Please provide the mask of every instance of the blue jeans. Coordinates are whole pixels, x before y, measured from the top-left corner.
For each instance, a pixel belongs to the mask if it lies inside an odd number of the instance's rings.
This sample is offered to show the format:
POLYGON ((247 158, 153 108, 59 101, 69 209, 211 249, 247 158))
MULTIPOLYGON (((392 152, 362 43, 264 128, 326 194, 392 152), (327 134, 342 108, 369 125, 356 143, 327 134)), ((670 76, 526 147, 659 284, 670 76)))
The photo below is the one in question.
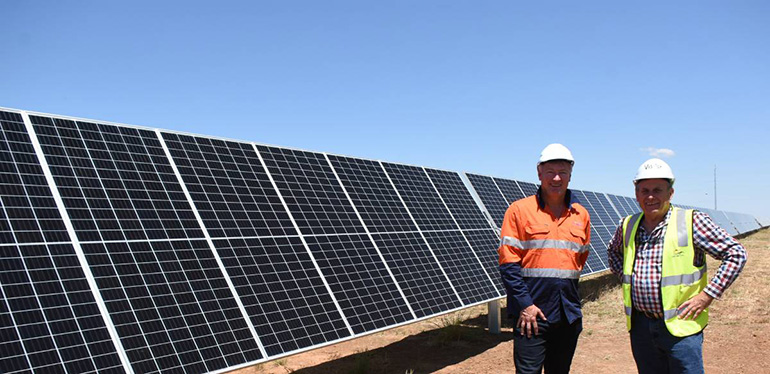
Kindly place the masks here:
POLYGON ((538 334, 528 338, 520 333, 519 328, 514 328, 514 362, 517 374, 541 374, 544 366, 546 374, 565 374, 569 372, 579 335, 582 330, 582 319, 577 320, 570 325, 565 318, 554 323, 548 321, 538 320, 538 334))
POLYGON ((632 325, 630 333, 631 347, 639 374, 704 374, 702 354, 703 332, 685 337, 677 337, 670 334, 666 327, 664 319, 652 319, 639 312, 633 311, 632 316, 632 325))

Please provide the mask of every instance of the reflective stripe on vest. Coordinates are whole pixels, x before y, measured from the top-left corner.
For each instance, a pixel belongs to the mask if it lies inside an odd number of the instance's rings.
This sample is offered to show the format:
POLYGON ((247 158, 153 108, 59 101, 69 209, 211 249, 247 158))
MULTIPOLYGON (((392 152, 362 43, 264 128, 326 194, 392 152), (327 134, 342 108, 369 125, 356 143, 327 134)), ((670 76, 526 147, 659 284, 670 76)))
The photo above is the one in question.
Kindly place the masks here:
MULTIPOLYGON (((672 335, 681 337, 694 334, 702 330, 708 322, 708 309, 704 310, 695 320, 684 320, 677 318, 678 312, 677 308, 685 301, 696 295, 706 287, 706 266, 697 267, 693 265, 694 253, 692 242, 692 210, 684 210, 673 207, 669 222, 673 221, 673 225, 668 225, 664 237, 662 276, 660 287, 664 318, 667 328, 672 335)), ((634 239, 640 222, 641 214, 626 217, 623 223, 624 250, 623 273, 622 279, 627 328, 631 329, 632 302, 631 297, 631 289, 633 282, 633 269, 636 253, 636 247, 634 239)))
POLYGON ((575 270, 552 269, 544 268, 522 268, 521 271, 522 276, 527 277, 545 277, 550 278, 573 279, 579 279, 581 271, 575 270))
POLYGON ((579 253, 583 253, 589 251, 589 245, 581 245, 577 243, 565 240, 545 239, 521 241, 512 237, 506 236, 501 239, 500 245, 508 245, 522 250, 539 249, 543 249, 547 248, 554 249, 567 249, 579 253))

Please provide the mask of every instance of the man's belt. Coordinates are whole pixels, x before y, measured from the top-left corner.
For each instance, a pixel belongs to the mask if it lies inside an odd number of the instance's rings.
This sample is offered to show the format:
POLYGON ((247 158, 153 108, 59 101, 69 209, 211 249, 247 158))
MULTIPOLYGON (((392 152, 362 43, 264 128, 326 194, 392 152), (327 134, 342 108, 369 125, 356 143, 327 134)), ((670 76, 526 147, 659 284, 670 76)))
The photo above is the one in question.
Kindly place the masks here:
POLYGON ((643 311, 636 309, 634 309, 634 311, 645 316, 646 317, 650 319, 663 319, 663 313, 661 312, 651 312, 643 311))

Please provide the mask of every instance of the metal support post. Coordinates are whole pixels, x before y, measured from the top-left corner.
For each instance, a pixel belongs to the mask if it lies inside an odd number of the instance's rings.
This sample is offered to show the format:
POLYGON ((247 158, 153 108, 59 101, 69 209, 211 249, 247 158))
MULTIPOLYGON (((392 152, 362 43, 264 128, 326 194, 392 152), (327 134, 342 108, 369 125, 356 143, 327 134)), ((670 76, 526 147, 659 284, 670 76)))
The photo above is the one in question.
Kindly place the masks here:
POLYGON ((496 299, 487 303, 488 309, 488 319, 489 329, 490 333, 495 334, 500 334, 501 330, 500 300, 496 299))

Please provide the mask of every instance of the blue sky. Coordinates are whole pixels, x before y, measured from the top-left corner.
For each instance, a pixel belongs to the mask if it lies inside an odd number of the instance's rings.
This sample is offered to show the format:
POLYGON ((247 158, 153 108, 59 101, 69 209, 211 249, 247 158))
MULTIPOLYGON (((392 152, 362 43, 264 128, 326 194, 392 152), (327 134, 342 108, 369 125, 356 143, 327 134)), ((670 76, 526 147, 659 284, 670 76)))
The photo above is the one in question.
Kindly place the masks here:
POLYGON ((123 1, 10 1, 3 1, 0 106, 253 141, 268 144, 532 181, 536 181, 535 162, 543 146, 558 141, 570 147, 577 160, 571 187, 632 196, 632 178, 638 165, 650 157, 651 150, 670 150, 667 158, 677 177, 674 202, 714 208, 714 170, 716 166, 718 209, 770 217, 770 154, 770 2, 764 1, 396 1, 123 1))

